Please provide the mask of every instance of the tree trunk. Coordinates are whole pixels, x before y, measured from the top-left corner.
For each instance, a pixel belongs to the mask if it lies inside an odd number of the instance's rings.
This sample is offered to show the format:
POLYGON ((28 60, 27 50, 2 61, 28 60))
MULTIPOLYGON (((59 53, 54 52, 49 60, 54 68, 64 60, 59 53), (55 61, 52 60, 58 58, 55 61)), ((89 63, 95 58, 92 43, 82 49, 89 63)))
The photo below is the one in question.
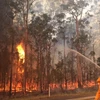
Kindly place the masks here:
POLYGON ((26 92, 26 75, 27 61, 27 51, 28 37, 28 18, 29 4, 29 0, 26 0, 27 5, 26 6, 27 12, 26 12, 25 25, 25 58, 24 71, 24 80, 23 85, 24 85, 23 89, 24 95, 26 92))
POLYGON ((33 74, 32 61, 33 61, 32 58, 33 54, 32 56, 32 44, 30 47, 30 56, 29 54, 30 58, 30 66, 29 70, 28 74, 29 72, 29 78, 28 76, 29 85, 28 83, 29 87, 29 90, 31 90, 33 82, 33 74))
POLYGON ((42 59, 43 61, 42 56, 42 49, 41 51, 42 47, 40 45, 40 70, 39 68, 40 76, 40 90, 41 94, 43 91, 42 86, 43 88, 43 70, 42 59))
POLYGON ((11 61, 10 74, 10 85, 9 96, 13 95, 12 94, 12 72, 13 64, 13 60, 14 48, 14 33, 12 33, 12 43, 11 56, 11 61))
MULTIPOLYGON (((78 82, 78 87, 81 88, 82 88, 82 77, 81 64, 80 56, 77 54, 77 72, 78 76, 77 74, 78 82)), ((80 34, 79 31, 79 26, 78 17, 76 17, 76 32, 77 38, 78 38, 80 34)), ((77 43, 77 50, 79 53, 80 49, 80 43, 77 43)))
POLYGON ((4 70, 3 77, 3 87, 4 85, 3 95, 5 95, 5 88, 6 84, 4 83, 6 83, 6 79, 5 74, 6 74, 4 70))
POLYGON ((67 88, 67 75, 66 66, 65 61, 66 63, 65 58, 66 52, 65 51, 66 47, 65 49, 66 45, 66 40, 65 33, 63 33, 64 37, 63 36, 64 40, 64 54, 63 61, 64 73, 65 85, 66 90, 67 88))

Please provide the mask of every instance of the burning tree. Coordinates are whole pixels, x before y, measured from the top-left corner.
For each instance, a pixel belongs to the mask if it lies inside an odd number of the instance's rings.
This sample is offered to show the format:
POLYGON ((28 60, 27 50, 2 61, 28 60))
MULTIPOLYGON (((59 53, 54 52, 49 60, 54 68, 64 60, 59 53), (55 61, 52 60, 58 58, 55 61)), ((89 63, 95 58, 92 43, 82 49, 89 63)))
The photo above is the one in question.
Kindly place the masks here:
MULTIPOLYGON (((23 44, 21 42, 18 46, 17 44, 17 49, 19 56, 18 66, 17 70, 19 75, 20 75, 22 81, 24 77, 23 78, 25 71, 24 70, 24 66, 23 66, 25 62, 25 52, 23 46, 23 44)), ((19 83, 21 83, 23 88, 24 88, 23 83, 24 85, 23 81, 21 82, 19 83)))
POLYGON ((25 61, 25 52, 23 48, 22 43, 20 43, 17 47, 17 48, 19 55, 19 63, 22 59, 22 63, 26 62, 25 61))

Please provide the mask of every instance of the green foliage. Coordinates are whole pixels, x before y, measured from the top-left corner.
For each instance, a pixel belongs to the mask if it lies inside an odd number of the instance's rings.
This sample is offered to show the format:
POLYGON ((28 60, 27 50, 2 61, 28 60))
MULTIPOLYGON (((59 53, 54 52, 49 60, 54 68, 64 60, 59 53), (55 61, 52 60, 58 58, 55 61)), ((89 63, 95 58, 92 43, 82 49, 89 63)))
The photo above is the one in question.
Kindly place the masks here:
POLYGON ((65 14, 64 13, 60 13, 54 16, 56 17, 56 18, 61 20, 62 19, 66 18, 65 17, 65 14))
POLYGON ((18 2, 18 0, 17 1, 15 0, 10 0, 10 6, 11 6, 13 10, 13 14, 19 13, 21 9, 20 9, 19 5, 20 5, 18 2))
POLYGON ((37 17, 33 18, 31 24, 29 26, 29 32, 35 40, 35 46, 36 48, 38 44, 39 45, 41 43, 41 45, 46 44, 50 41, 49 40, 53 39, 52 38, 52 34, 50 33, 53 33, 53 27, 49 24, 51 19, 47 14, 44 14, 40 16, 35 16, 37 17), (39 40, 40 42, 40 43, 38 42, 39 40))
POLYGON ((100 57, 98 57, 97 59, 97 63, 100 67, 100 57))
POLYGON ((10 9, 9 1, 5 0, 1 1, 3 0, 0 0, 0 32, 1 36, 0 39, 2 39, 2 37, 4 34, 5 33, 6 33, 9 28, 10 27, 11 27, 13 23, 12 24, 13 20, 13 15, 11 7, 10 9))
POLYGON ((87 34, 80 34, 78 37, 74 38, 73 42, 74 44, 74 46, 77 46, 80 42, 80 46, 87 47, 88 47, 89 41, 87 34))
POLYGON ((93 52, 92 50, 90 53, 91 56, 94 56, 95 54, 94 50, 93 52))

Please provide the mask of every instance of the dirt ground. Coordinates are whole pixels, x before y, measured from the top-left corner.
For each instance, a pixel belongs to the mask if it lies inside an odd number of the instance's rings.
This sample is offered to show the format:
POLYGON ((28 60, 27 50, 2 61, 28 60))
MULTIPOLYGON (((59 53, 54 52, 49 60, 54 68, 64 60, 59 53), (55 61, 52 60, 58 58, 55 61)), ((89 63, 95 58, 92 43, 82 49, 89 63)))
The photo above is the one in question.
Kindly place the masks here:
MULTIPOLYGON (((66 100, 78 98, 89 97, 94 96, 95 97, 97 90, 98 89, 92 89, 94 88, 90 89, 87 89, 83 90, 79 89, 75 91, 68 91, 64 93, 51 93, 51 95, 49 98, 48 93, 44 94, 36 93, 34 96, 34 93, 30 94, 30 92, 28 95, 28 93, 24 95, 20 93, 15 94, 10 97, 8 96, 2 96, 4 95, 0 94, 0 100, 66 100)), ((86 99, 84 100, 88 100, 90 99, 86 99)), ((90 100, 92 100, 91 98, 90 100)))
MULTIPOLYGON (((44 96, 34 96, 36 97, 32 96, 25 97, 15 98, 15 97, 8 100, 63 100, 72 99, 85 97, 90 96, 95 96, 96 91, 92 91, 92 92, 83 93, 85 92, 81 93, 71 94, 63 94, 51 95, 49 98, 48 95, 44 96)), ((90 99, 84 99, 87 100, 92 100, 90 99)), ((5 99, 4 98, 4 100, 5 100, 5 99)))

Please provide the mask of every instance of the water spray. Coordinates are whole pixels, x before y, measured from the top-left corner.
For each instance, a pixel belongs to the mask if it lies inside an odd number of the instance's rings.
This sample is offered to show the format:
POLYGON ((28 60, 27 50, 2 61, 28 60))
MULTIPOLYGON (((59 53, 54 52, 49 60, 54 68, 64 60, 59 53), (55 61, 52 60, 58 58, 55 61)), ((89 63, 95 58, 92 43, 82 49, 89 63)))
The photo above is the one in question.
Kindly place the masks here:
POLYGON ((67 48, 69 52, 73 52, 78 54, 82 57, 89 61, 93 64, 98 68, 100 69, 100 66, 98 65, 87 57, 82 54, 79 52, 73 49, 67 48))

